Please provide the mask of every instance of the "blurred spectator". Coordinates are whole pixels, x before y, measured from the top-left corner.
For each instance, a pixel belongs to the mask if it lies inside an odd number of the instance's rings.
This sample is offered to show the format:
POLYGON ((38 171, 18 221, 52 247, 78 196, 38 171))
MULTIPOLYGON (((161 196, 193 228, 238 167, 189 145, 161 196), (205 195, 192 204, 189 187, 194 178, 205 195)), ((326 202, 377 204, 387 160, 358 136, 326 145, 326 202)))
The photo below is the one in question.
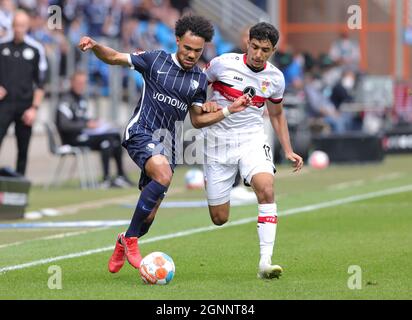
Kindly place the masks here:
POLYGON ((68 40, 64 34, 63 30, 57 29, 50 30, 47 25, 47 20, 43 19, 40 15, 34 15, 31 20, 31 28, 30 35, 44 46, 48 59, 51 65, 53 61, 56 63, 59 68, 59 75, 65 75, 66 68, 65 63, 69 48, 69 44, 68 40))
POLYGON ((183 14, 184 9, 190 6, 189 5, 190 0, 171 0, 171 5, 178 10, 179 10, 180 14, 183 14))
MULTIPOLYGON (((175 23, 182 14, 192 12, 188 0, 55 0, 0 0, 0 39, 11 32, 11 21, 16 5, 28 11, 33 17, 31 28, 31 35, 38 41, 44 44, 49 62, 54 65, 60 63, 60 75, 72 74, 75 69, 86 67, 91 80, 94 85, 94 92, 100 95, 109 96, 109 80, 110 74, 108 66, 100 62, 91 55, 82 59, 77 49, 72 50, 79 41, 81 36, 87 33, 94 37, 100 38, 125 52, 133 52, 137 49, 142 50, 152 50, 159 49, 168 52, 174 52, 176 48, 174 32, 175 23), (63 30, 50 30, 47 25, 49 15, 48 8, 51 4, 62 7, 63 21, 63 30)), ((215 25, 215 36, 212 44, 208 44, 204 51, 203 63, 209 62, 214 56, 233 51, 233 44, 225 40, 215 25)), ((141 88, 143 82, 140 74, 133 72, 137 89, 141 88)), ((128 70, 124 70, 123 85, 127 87, 128 70)), ((61 82, 60 91, 69 81, 65 77, 61 82)))
POLYGON ((329 54, 332 60, 339 66, 347 68, 350 68, 355 71, 359 71, 360 57, 360 51, 359 44, 353 40, 350 39, 348 30, 344 29, 341 33, 339 39, 332 43, 329 54))
POLYGON ((36 9, 38 2, 37 0, 18 0, 18 4, 20 8, 27 12, 34 12, 35 8, 36 9))
POLYGON ((95 38, 100 38, 103 34, 103 27, 105 23, 106 18, 109 14, 111 4, 111 0, 91 0, 86 5, 84 9, 84 13, 87 19, 86 19, 88 27, 88 34, 95 38))
POLYGON ((79 42, 82 35, 87 33, 87 26, 84 22, 82 17, 76 17, 71 23, 69 28, 68 29, 67 36, 71 45, 73 46, 79 42))
POLYGON ((74 74, 71 79, 71 91, 61 97, 56 114, 56 124, 62 139, 63 143, 75 146, 86 146, 93 150, 100 151, 102 160, 103 176, 102 188, 117 187, 128 187, 134 185, 125 175, 122 162, 122 155, 121 136, 118 130, 103 122, 90 118, 89 113, 88 103, 85 97, 87 82, 87 74, 79 71, 74 74), (110 158, 114 158, 117 166, 117 176, 112 179, 109 173, 109 166, 110 158))
POLYGON ((305 59, 303 55, 299 53, 294 53, 292 49, 288 48, 287 52, 280 52, 276 55, 275 62, 276 64, 283 73, 285 78, 285 90, 289 92, 296 92, 303 89, 304 75, 305 59))
POLYGON ((47 68, 47 63, 42 45, 27 35, 30 27, 30 17, 23 11, 19 11, 14 15, 13 24, 13 36, 0 45, 0 145, 7 132, 9 126, 13 123, 15 124, 15 134, 17 139, 18 153, 16 171, 24 176, 26 170, 28 150, 32 132, 32 127, 37 117, 37 113, 44 96, 44 90, 45 76, 47 68))
POLYGON ((12 33, 12 23, 14 15, 16 8, 13 0, 0 0, 0 39, 9 37, 12 33))
POLYGON ((171 5, 171 1, 169 0, 151 0, 152 4, 152 8, 150 10, 151 16, 156 19, 163 22, 166 26, 172 30, 174 30, 175 25, 176 21, 180 18, 180 12, 171 5))
MULTIPOLYGON (((350 103, 354 102, 354 92, 356 84, 356 74, 351 70, 346 70, 343 74, 342 79, 333 87, 331 97, 330 96, 331 101, 335 106, 338 111, 341 111, 340 108, 343 103, 350 103)), ((360 113, 348 114, 348 130, 362 130, 362 118, 360 113)))
POLYGON ((47 21, 49 14, 48 9, 50 5, 49 0, 37 0, 37 5, 31 13, 33 15, 37 15, 41 17, 44 21, 47 21))
POLYGON ((312 54, 308 53, 309 52, 305 52, 303 53, 304 63, 304 72, 312 72, 315 67, 316 63, 316 62, 312 54))
POLYGON ((267 11, 267 0, 252 0, 250 1, 261 9, 261 10, 266 11, 267 11))
POLYGON ((328 131, 327 125, 332 133, 341 134, 345 132, 347 127, 347 120, 335 107, 332 103, 323 93, 323 85, 321 79, 315 77, 311 74, 307 72, 305 79, 304 89, 307 105, 307 112, 309 119, 310 126, 316 131, 328 131))
POLYGON ((234 49, 234 45, 230 42, 225 40, 221 32, 219 27, 216 25, 214 25, 215 34, 212 41, 216 49, 216 53, 217 55, 221 55, 225 53, 232 52, 234 49))
POLYGON ((331 101, 339 111, 339 109, 342 103, 347 102, 354 102, 353 92, 355 85, 356 81, 356 77, 355 73, 351 70, 347 70, 343 75, 342 79, 333 87, 331 97, 331 101))
POLYGON ((154 19, 150 18, 149 20, 145 21, 139 21, 136 27, 132 36, 134 47, 139 49, 148 51, 161 49, 169 53, 175 51, 175 46, 174 35, 172 29, 168 28, 165 24, 154 19))
POLYGON ((318 60, 318 69, 321 73, 321 79, 325 88, 327 92, 327 96, 330 96, 333 86, 342 78, 342 74, 343 68, 338 65, 334 62, 328 54, 320 54, 318 60))
POLYGON ((247 51, 248 44, 249 40, 249 37, 250 25, 248 25, 243 28, 239 38, 238 37, 237 47, 233 49, 233 52, 238 53, 246 53, 247 51))
POLYGON ((103 35, 108 37, 111 38, 119 38, 121 34, 123 16, 122 9, 122 3, 119 1, 112 0, 106 18, 102 27, 102 31, 103 35))

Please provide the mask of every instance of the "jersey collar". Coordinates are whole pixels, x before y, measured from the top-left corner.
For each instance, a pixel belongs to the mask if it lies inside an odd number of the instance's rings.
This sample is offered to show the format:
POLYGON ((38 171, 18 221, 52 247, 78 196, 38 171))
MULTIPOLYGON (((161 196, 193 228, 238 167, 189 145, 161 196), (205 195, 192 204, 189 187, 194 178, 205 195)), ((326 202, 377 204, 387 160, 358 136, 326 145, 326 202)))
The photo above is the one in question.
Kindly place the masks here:
POLYGON ((266 69, 267 65, 267 63, 265 63, 264 68, 261 70, 257 71, 252 68, 248 65, 247 64, 247 54, 244 54, 243 57, 244 64, 252 71, 256 73, 260 72, 266 69))
POLYGON ((172 59, 175 64, 181 69, 184 69, 179 62, 176 56, 176 53, 172 53, 174 54, 171 54, 172 59))

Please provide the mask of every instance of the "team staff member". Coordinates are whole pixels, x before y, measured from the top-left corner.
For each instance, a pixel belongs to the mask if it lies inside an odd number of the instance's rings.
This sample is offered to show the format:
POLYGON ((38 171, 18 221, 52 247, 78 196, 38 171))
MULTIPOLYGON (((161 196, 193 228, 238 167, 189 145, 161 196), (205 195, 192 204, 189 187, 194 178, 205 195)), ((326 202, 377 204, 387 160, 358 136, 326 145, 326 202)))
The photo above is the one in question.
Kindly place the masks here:
POLYGON ((103 176, 102 188, 117 187, 129 187, 134 184, 125 176, 122 160, 122 138, 118 130, 101 121, 90 118, 89 113, 88 101, 85 96, 87 85, 87 74, 81 71, 76 71, 71 78, 71 90, 62 96, 59 103, 56 114, 56 124, 61 137, 64 144, 76 146, 86 146, 93 150, 100 151, 102 160, 103 176), (110 158, 114 159, 116 163, 118 175, 112 179, 109 173, 109 166, 110 158))
POLYGON ((37 115, 38 109, 44 97, 44 92, 43 88, 47 69, 47 63, 44 50, 40 43, 35 41, 27 35, 30 25, 30 17, 23 11, 18 11, 15 15, 13 22, 13 35, 7 39, 0 43, 0 146, 9 126, 14 122, 15 124, 15 133, 17 140, 18 151, 16 171, 24 176, 26 169, 28 149, 32 131, 32 127, 37 115))

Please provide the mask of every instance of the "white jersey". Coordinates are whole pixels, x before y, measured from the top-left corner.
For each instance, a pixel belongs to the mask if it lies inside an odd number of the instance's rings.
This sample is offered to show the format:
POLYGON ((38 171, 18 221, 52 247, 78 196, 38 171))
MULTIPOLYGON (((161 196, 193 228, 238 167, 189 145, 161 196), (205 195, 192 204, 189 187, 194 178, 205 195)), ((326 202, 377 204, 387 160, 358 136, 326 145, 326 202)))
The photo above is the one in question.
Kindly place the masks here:
POLYGON ((268 100, 276 104, 282 103, 285 86, 284 76, 281 71, 269 62, 266 64, 264 70, 256 72, 249 68, 246 63, 247 55, 243 54, 228 53, 215 58, 207 65, 204 71, 206 74, 209 82, 212 83, 213 94, 210 100, 223 107, 229 106, 233 101, 245 93, 249 93, 253 97, 251 106, 241 112, 233 114, 219 122, 205 129, 209 133, 224 130, 233 130, 240 133, 263 132, 263 115, 265 102, 268 100))

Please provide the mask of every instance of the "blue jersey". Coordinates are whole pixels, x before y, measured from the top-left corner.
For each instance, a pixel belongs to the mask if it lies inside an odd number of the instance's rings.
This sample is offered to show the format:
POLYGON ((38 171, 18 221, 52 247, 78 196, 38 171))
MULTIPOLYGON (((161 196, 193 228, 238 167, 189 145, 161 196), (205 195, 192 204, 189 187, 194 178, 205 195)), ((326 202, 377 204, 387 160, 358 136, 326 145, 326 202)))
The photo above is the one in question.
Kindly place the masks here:
POLYGON ((176 122, 184 120, 190 107, 202 106, 206 99, 208 82, 206 76, 199 67, 196 66, 189 70, 182 69, 174 54, 168 54, 163 51, 153 51, 151 52, 134 53, 130 55, 129 63, 132 69, 136 70, 142 74, 144 82, 142 95, 132 117, 127 126, 125 134, 125 142, 137 135, 151 135, 160 129, 167 129, 173 137, 175 134, 176 122))

